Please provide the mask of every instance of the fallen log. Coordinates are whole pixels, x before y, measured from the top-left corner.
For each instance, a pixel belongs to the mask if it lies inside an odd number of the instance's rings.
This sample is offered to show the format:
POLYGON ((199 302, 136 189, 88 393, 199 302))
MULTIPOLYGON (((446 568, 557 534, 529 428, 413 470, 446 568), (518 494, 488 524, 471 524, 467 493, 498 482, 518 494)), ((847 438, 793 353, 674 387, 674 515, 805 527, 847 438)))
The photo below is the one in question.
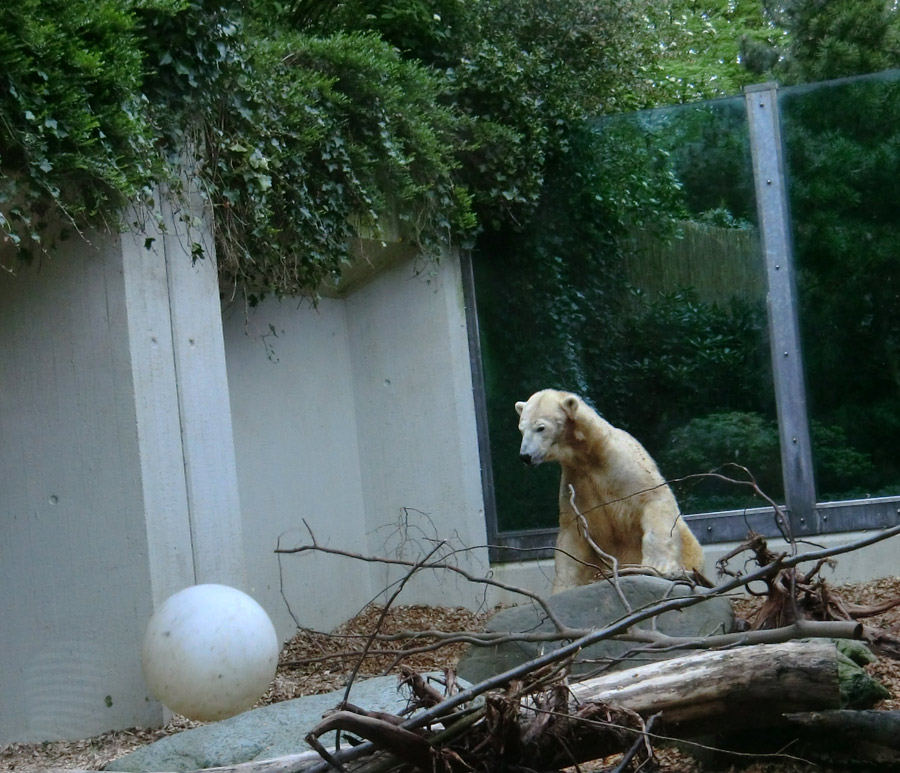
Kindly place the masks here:
POLYGON ((601 701, 628 708, 645 717, 661 712, 660 725, 684 737, 783 723, 783 714, 838 709, 848 704, 851 690, 858 691, 860 680, 872 682, 872 702, 883 695, 876 687, 877 683, 860 668, 852 666, 831 640, 817 640, 734 648, 729 650, 701 652, 612 673, 571 685, 574 702, 601 701))
POLYGON ((857 711, 838 710, 787 715, 787 729, 799 742, 795 749, 803 757, 825 764, 851 765, 863 761, 870 764, 876 764, 883 769, 897 770, 900 765, 900 711, 857 711))

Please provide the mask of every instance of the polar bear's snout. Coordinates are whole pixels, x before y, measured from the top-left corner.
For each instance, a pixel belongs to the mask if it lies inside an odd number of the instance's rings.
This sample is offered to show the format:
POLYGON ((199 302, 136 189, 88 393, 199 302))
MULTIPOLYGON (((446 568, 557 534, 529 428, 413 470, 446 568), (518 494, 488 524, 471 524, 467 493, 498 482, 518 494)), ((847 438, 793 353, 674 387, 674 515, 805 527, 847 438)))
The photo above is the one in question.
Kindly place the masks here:
POLYGON ((520 449, 519 456, 521 461, 528 466, 536 466, 542 463, 545 457, 545 450, 531 438, 526 435, 523 439, 520 449))

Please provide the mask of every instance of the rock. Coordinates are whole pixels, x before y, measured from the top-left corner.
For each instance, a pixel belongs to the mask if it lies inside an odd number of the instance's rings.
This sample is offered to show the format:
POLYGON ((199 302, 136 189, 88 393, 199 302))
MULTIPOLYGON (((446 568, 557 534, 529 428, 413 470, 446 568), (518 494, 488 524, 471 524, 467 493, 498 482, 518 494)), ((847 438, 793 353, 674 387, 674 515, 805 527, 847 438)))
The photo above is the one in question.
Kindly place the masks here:
MULTIPOLYGON (((565 591, 549 597, 549 605, 562 622, 571 627, 587 629, 600 628, 621 618, 627 611, 611 583, 601 581, 565 591)), ((563 643, 531 642, 512 642, 492 647, 470 647, 458 665, 459 676, 475 684, 557 648, 563 643)), ((716 598, 683 609, 666 612, 656 618, 657 629, 665 634, 692 637, 731 632, 735 623, 730 602, 724 598, 716 598)), ((615 660, 639 645, 618 641, 604 641, 583 650, 577 658, 571 672, 576 675, 584 675, 605 667, 615 670, 643 661, 664 659, 681 655, 684 651, 641 653, 628 662, 615 660)), ((691 595, 688 587, 650 575, 621 576, 619 584, 632 609, 638 609, 667 597, 691 595)), ((484 630, 492 632, 545 632, 555 630, 539 606, 531 602, 502 610, 488 620, 484 630)), ((640 627, 648 628, 651 621, 644 621, 640 627)))
MULTIPOLYGON (((344 688, 330 693, 303 697, 251 710, 230 718, 172 735, 137 750, 108 764, 105 769, 111 771, 186 771, 274 758, 310 750, 303 737, 319 722, 323 714, 343 701, 344 688)), ((354 683, 349 701, 368 710, 400 714, 407 706, 408 689, 398 690, 396 676, 384 676, 354 683)), ((326 748, 334 745, 334 732, 322 736, 320 740, 326 748)), ((443 677, 443 674, 433 673, 425 676, 443 677)))

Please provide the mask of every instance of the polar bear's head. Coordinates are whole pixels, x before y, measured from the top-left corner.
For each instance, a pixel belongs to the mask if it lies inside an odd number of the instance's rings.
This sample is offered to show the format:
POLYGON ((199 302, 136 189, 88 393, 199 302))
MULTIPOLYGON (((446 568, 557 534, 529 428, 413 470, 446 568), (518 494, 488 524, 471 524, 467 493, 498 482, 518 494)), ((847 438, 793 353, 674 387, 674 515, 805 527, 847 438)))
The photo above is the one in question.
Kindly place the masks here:
POLYGON ((520 451, 520 459, 527 465, 534 466, 549 461, 563 462, 570 449, 569 443, 563 440, 569 436, 567 430, 571 428, 581 401, 576 395, 551 389, 535 392, 526 402, 516 402, 515 407, 520 418, 518 426, 522 436, 520 451))

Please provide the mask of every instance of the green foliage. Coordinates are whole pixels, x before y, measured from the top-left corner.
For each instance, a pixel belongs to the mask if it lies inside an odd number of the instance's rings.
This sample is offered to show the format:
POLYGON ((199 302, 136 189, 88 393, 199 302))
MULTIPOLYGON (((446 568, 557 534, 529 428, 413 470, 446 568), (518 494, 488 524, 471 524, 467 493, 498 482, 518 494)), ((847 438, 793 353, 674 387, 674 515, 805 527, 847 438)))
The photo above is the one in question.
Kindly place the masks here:
MULTIPOLYGON (((800 314, 811 415, 834 432, 843 433, 862 456, 833 453, 825 440, 814 444, 814 452, 831 470, 817 481, 823 499, 846 494, 897 494, 900 466, 893 451, 900 437, 900 239, 893 203, 900 194, 900 84, 894 71, 882 75, 790 91, 781 100, 786 142, 795 250, 799 270, 800 314)), ((813 0, 793 0, 783 6, 774 20, 788 32, 786 51, 776 73, 783 82, 796 83, 858 75, 900 65, 900 8, 882 0, 817 2, 813 0)))
MULTIPOLYGON (((728 509, 764 505, 758 497, 754 503, 752 492, 713 478, 703 478, 703 473, 714 472, 739 480, 747 480, 747 474, 736 466, 746 467, 762 492, 779 502, 783 496, 778 429, 774 420, 753 412, 727 412, 698 416, 671 432, 660 456, 660 464, 667 478, 682 479, 676 485, 679 501, 685 511, 728 509)), ((813 420, 810 425, 814 452, 814 472, 821 500, 867 496, 878 474, 870 456, 852 445, 843 428, 813 420)))
POLYGON ((783 60, 776 69, 779 78, 786 83, 805 83, 879 71, 900 65, 900 10, 895 3, 884 0, 831 0, 825 3, 815 0, 792 0, 784 5, 777 20, 788 32, 788 46, 783 60))
POLYGON ((782 102, 791 186, 790 195, 801 304, 800 314, 809 397, 814 418, 842 427, 852 443, 869 454, 881 474, 875 479, 861 478, 877 491, 900 477, 900 467, 892 450, 900 437, 900 237, 894 204, 900 194, 900 82, 896 74, 834 84, 827 88, 801 89, 786 95, 782 102))
POLYGON ((776 46, 784 39, 784 32, 772 27, 764 0, 720 0, 700 3, 695 0, 676 0, 670 3, 648 4, 648 16, 661 47, 660 55, 650 66, 661 90, 667 94, 669 103, 684 103, 713 97, 739 94, 743 86, 760 81, 761 75, 771 69, 777 58, 776 46))
POLYGON ((171 148, 195 147, 198 180, 213 208, 221 273, 228 282, 239 285, 252 303, 267 294, 312 295, 323 279, 339 274, 352 236, 361 232, 376 238, 394 230, 417 243, 425 254, 437 254, 439 244, 454 242, 473 227, 467 193, 455 182, 455 118, 446 103, 444 83, 433 73, 406 59, 374 34, 361 32, 320 36, 284 31, 270 35, 271 18, 244 18, 231 9, 192 3, 172 6, 170 16, 153 9, 145 21, 158 70, 146 83, 154 104, 164 107, 171 148))
POLYGON ((245 17, 240 6, 197 0, 146 0, 129 9, 123 0, 65 4, 50 0, 31 0, 10 10, 0 38, 0 56, 6 84, 0 102, 0 159, 3 165, 4 226, 10 239, 43 245, 35 216, 62 209, 78 226, 98 217, 117 222, 120 207, 140 196, 150 200, 154 183, 167 182, 177 195, 182 179, 201 191, 212 206, 221 271, 227 280, 241 284, 252 302, 269 293, 313 295, 322 278, 339 273, 351 236, 361 231, 376 238, 389 231, 415 241, 425 254, 437 254, 439 245, 457 241, 474 228, 469 193, 457 181, 458 130, 445 80, 369 32, 307 35, 271 26, 273 18, 245 17))
POLYGON ((474 9, 464 0, 350 0, 332 4, 327 13, 310 13, 313 3, 300 0, 288 10, 288 16, 297 27, 316 34, 328 34, 335 30, 373 32, 400 51, 405 58, 415 60, 439 68, 450 65, 459 59, 465 39, 472 34, 471 17, 474 9))
POLYGON ((814 420, 811 427, 817 485, 822 499, 860 497, 870 495, 879 478, 878 472, 869 454, 859 450, 851 445, 843 428, 836 425, 826 425, 814 420))
POLYGON ((745 103, 742 97, 681 107, 673 111, 673 119, 662 125, 668 136, 662 131, 655 132, 654 140, 671 149, 673 173, 685 190, 685 204, 692 218, 707 222, 711 219, 719 224, 741 227, 756 220, 755 197, 745 103))
MULTIPOLYGON (((340 271, 349 236, 360 228, 376 236, 394 228, 429 252, 440 242, 467 240, 479 226, 522 228, 536 211, 547 170, 569 151, 569 130, 586 116, 650 103, 663 93, 649 71, 659 45, 647 32, 644 3, 517 0, 357 0, 328 4, 313 0, 263 0, 217 3, 207 0, 100 0, 96 3, 26 0, 4 11, 0 49, 5 78, 0 103, 5 230, 20 241, 37 215, 64 210, 78 225, 95 217, 116 220, 123 204, 151 196, 150 185, 160 180, 176 191, 183 180, 211 201, 225 278, 245 284, 249 295, 312 293, 322 278, 340 271)), ((28 239, 43 245, 39 231, 28 239)))
POLYGON ((760 306, 736 298, 727 306, 700 301, 689 289, 679 293, 661 294, 656 297, 637 295, 627 317, 622 320, 616 359, 616 375, 607 386, 605 399, 623 406, 623 423, 651 449, 660 450, 669 431, 714 406, 720 411, 753 409, 763 411, 771 410, 771 381, 764 314, 760 306), (625 411, 624 406, 639 405, 641 411, 625 411))
POLYGON ((25 253, 43 244, 48 223, 59 210, 78 225, 96 222, 165 176, 163 165, 154 147, 155 131, 141 95, 142 65, 134 19, 126 4, 117 0, 24 0, 5 5, 0 30, 0 163, 4 172, 0 180, 0 230, 25 253))
POLYGON ((639 143, 632 124, 615 122, 602 130, 587 126, 567 137, 570 153, 559 156, 550 168, 536 216, 522 232, 486 231, 479 240, 475 258, 480 292, 486 293, 481 313, 487 337, 513 367, 505 367, 505 399, 522 399, 524 390, 555 384, 591 394, 590 362, 603 360, 612 329, 619 329, 618 317, 626 297, 624 278, 618 268, 622 259, 622 241, 630 227, 663 220, 667 211, 676 207, 680 193, 661 155, 648 145, 639 143), (510 371, 517 373, 518 379, 509 379, 510 371))
POLYGON ((738 480, 748 480, 748 474, 740 466, 749 471, 754 481, 765 494, 777 501, 783 498, 779 438, 776 423, 754 412, 733 411, 699 416, 672 431, 660 456, 659 463, 665 475, 671 479, 689 478, 676 484, 678 499, 684 511, 728 509, 765 505, 764 500, 754 497, 752 490, 713 478, 692 478, 688 477, 713 472, 738 480))
POLYGON ((522 226, 537 212, 547 171, 569 148, 569 132, 588 117, 645 106, 658 95, 652 81, 644 78, 647 64, 655 58, 654 41, 647 37, 642 3, 607 0, 588 3, 581 0, 558 0, 548 3, 537 0, 484 0, 473 4, 457 61, 449 62, 445 70, 464 120, 462 130, 472 149, 462 156, 464 182, 471 191, 481 224, 490 229, 522 226))
POLYGON ((255 51, 255 58, 246 76, 246 93, 254 100, 223 110, 219 125, 208 127, 205 140, 216 165, 207 172, 208 188, 224 238, 219 239, 223 270, 247 289, 252 300, 269 292, 310 293, 325 276, 338 274, 350 238, 359 231, 376 236, 398 224, 403 237, 415 240, 425 254, 437 254, 440 243, 450 243, 472 226, 467 196, 454 182, 453 113, 441 105, 442 84, 431 72, 400 58, 395 50, 371 34, 342 34, 324 38, 287 36, 255 51))

